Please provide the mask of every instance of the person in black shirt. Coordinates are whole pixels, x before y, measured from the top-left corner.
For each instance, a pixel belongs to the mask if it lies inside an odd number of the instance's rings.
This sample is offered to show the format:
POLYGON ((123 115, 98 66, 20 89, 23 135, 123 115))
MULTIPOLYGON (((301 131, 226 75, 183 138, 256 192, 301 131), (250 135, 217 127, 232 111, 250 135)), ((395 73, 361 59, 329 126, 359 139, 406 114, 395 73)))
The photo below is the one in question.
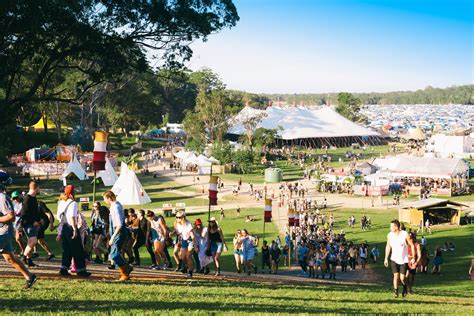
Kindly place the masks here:
POLYGON ((267 244, 267 241, 263 241, 262 252, 262 273, 265 273, 265 266, 267 266, 271 273, 270 255, 270 249, 267 244))
POLYGON ((139 210, 137 215, 138 223, 138 227, 136 228, 135 235, 136 237, 134 241, 133 246, 134 257, 135 259, 133 265, 140 265, 140 260, 139 249, 145 244, 146 240, 146 235, 148 227, 148 222, 146 218, 145 219, 145 214, 144 210, 139 210))
POLYGON ((272 244, 270 248, 270 256, 272 273, 275 274, 279 273, 278 272, 279 262, 281 254, 281 251, 278 245, 275 241, 272 241, 272 244))
POLYGON ((38 242, 38 232, 41 225, 41 219, 38 202, 36 196, 39 192, 39 188, 37 183, 32 180, 29 184, 29 192, 25 196, 23 200, 21 211, 21 226, 23 229, 28 240, 27 245, 24 252, 25 262, 30 267, 36 266, 31 259, 33 250, 38 242))
POLYGON ((47 230, 48 226, 52 232, 54 229, 54 217, 51 211, 44 202, 39 201, 38 203, 40 212, 41 220, 40 219, 41 225, 39 228, 37 237, 38 243, 45 251, 49 255, 45 260, 50 260, 55 257, 55 256, 47 245, 44 240, 46 228, 47 230))

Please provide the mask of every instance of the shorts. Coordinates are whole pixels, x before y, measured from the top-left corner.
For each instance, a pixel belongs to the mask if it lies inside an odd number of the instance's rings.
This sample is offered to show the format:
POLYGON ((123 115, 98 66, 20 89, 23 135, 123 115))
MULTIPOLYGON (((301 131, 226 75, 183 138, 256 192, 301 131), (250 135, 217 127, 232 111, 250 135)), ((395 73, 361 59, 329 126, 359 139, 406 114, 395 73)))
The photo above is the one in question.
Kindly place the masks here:
POLYGON ((408 268, 408 264, 406 263, 402 264, 398 264, 392 260, 391 261, 391 268, 393 273, 397 273, 406 274, 406 272, 408 268))
POLYGON ((157 241, 161 242, 165 242, 165 238, 159 234, 156 230, 152 230, 152 236, 151 238, 153 242, 157 241))
POLYGON ((38 233, 39 229, 38 228, 31 225, 29 226, 24 227, 25 234, 27 237, 28 238, 38 237, 38 233))
POLYGON ((188 240, 182 240, 181 243, 181 248, 183 249, 192 250, 194 246, 193 242, 188 240))
POLYGON ((409 274, 414 275, 416 274, 416 268, 414 269, 408 269, 409 273, 409 274))
POLYGON ((11 252, 13 252, 13 248, 12 243, 13 238, 12 234, 6 234, 4 235, 0 235, 0 253, 11 252))
POLYGON ((223 243, 221 242, 211 242, 211 253, 213 254, 222 253, 223 243))
POLYGON ((242 256, 243 255, 243 251, 241 250, 236 250, 235 252, 234 250, 234 255, 237 255, 242 256))
POLYGON ((49 223, 46 225, 42 225, 44 226, 39 227, 37 235, 38 240, 39 239, 44 239, 45 237, 45 232, 48 227, 49 227, 49 223))

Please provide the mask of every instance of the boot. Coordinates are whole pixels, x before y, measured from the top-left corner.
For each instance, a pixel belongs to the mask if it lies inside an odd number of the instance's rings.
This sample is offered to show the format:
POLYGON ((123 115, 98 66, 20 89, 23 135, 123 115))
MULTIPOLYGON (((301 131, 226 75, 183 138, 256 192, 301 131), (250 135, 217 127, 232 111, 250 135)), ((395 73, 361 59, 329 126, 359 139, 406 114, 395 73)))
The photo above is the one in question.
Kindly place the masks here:
POLYGON ((398 298, 399 296, 398 292, 398 288, 397 288, 395 289, 394 290, 394 298, 398 298))
POLYGON ((119 267, 119 272, 120 276, 119 281, 124 282, 122 281, 126 281, 130 279, 127 267, 126 265, 123 265, 119 267))
POLYGON ((220 268, 217 268, 216 271, 215 276, 220 276, 220 268))
POLYGON ((405 284, 403 284, 402 297, 405 297, 408 293, 407 289, 407 285, 405 284))

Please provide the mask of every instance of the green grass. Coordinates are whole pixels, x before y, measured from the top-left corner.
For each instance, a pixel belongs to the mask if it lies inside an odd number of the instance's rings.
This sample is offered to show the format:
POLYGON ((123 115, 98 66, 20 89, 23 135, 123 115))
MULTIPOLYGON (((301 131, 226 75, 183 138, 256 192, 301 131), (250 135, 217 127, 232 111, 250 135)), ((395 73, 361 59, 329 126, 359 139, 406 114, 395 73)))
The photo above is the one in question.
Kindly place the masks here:
MULTIPOLYGON (((243 185, 247 185, 249 182, 255 184, 261 184, 265 182, 264 176, 265 166, 257 165, 252 173, 246 174, 226 173, 228 174, 218 174, 224 182, 228 181, 232 181, 236 182, 242 179, 243 185)), ((289 166, 287 165, 287 161, 275 161, 277 167, 283 170, 283 181, 295 181, 303 177, 303 171, 300 167, 295 165, 289 166)))
MULTIPOLYGON (((58 313, 77 314, 89 313, 96 314, 197 314, 266 314, 270 313, 293 314, 338 313, 425 313, 468 315, 474 313, 473 283, 467 279, 467 271, 472 253, 472 236, 474 232, 474 225, 457 228, 435 229, 432 235, 428 236, 428 246, 430 250, 448 240, 454 242, 457 251, 444 253, 443 275, 416 275, 415 294, 405 298, 393 299, 390 292, 391 272, 379 263, 371 265, 380 277, 378 284, 366 285, 332 284, 302 285, 221 281, 186 280, 132 281, 126 284, 118 284, 112 281, 56 280, 40 280, 32 291, 19 291, 24 282, 20 279, 0 279, 1 302, 0 309, 3 313, 58 313)), ((367 210, 343 209, 333 211, 336 218, 337 229, 344 229, 347 233, 348 239, 360 242, 367 240, 371 245, 376 244, 381 248, 382 254, 390 219, 396 217, 396 211, 373 209, 367 210), (346 220, 353 213, 359 220, 363 213, 372 218, 373 228, 369 231, 362 231, 358 228, 351 229, 347 227, 346 220)), ((225 234, 227 242, 230 244, 233 232, 238 228, 247 228, 251 233, 262 235, 261 209, 244 210, 239 220, 234 210, 226 212, 226 218, 220 222, 225 234), (247 214, 258 216, 260 220, 252 223, 245 223, 243 219, 247 214)), ((233 260, 231 251, 223 253, 223 265, 226 270, 233 270, 233 260)), ((274 226, 270 224, 267 228, 266 239, 274 238, 277 234, 274 226)), ((191 221, 198 216, 207 220, 207 213, 190 217, 191 221)))
POLYGON ((213 281, 185 281, 131 282, 122 285, 109 281, 92 282, 88 281, 40 280, 32 291, 18 291, 22 282, 18 280, 2 280, 0 284, 2 295, 0 309, 5 313, 18 313, 107 314, 141 315, 146 314, 174 315, 245 314, 261 315, 270 313, 293 314, 338 313, 388 313, 472 315, 473 309, 473 301, 466 286, 445 294, 438 288, 419 289, 418 294, 402 299, 393 299, 383 286, 316 285, 289 285, 261 283, 236 283, 213 281))
MULTIPOLYGON (((112 134, 110 135, 109 136, 109 141, 111 145, 111 149, 116 150, 128 149, 129 148, 137 143, 137 136, 132 136, 134 135, 128 136, 128 137, 122 134, 112 134)), ((159 148, 166 144, 164 142, 160 140, 142 140, 142 144, 143 148, 159 148)))

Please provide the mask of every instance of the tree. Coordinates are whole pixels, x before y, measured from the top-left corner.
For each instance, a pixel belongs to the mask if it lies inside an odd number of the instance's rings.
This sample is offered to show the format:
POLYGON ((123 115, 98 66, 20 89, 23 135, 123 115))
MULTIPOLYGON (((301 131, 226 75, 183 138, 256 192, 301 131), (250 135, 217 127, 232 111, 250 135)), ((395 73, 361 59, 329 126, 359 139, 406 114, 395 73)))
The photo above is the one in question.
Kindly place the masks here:
POLYGON ((361 101, 350 93, 344 92, 340 92, 337 97, 337 102, 336 111, 340 114, 352 121, 358 121, 360 118, 360 109, 361 101))
POLYGON ((262 120, 262 119, 266 117, 268 115, 264 112, 262 112, 255 115, 248 117, 243 120, 242 124, 245 130, 246 138, 246 143, 252 150, 253 144, 254 135, 255 133, 258 125, 262 120))
MULTIPOLYGON (((120 80, 123 73, 132 69, 143 71, 148 70, 147 52, 151 52, 156 61, 155 66, 179 67, 193 55, 189 44, 197 39, 206 40, 209 35, 227 27, 233 27, 239 19, 236 9, 231 0, 204 0, 149 1, 133 0, 126 1, 94 0, 67 1, 61 0, 40 0, 36 1, 16 0, 4 0, 0 7, 0 80, 0 126, 11 125, 12 118, 16 117, 20 108, 31 102, 59 101, 80 104, 85 93, 93 87, 105 81, 114 82, 120 80), (54 82, 50 80, 56 73, 73 70, 77 75, 72 89, 55 89, 54 82)), ((9 137, 2 137, 1 143, 9 137)))
POLYGON ((267 146, 274 144, 278 136, 278 131, 283 129, 280 125, 277 129, 273 129, 257 128, 254 135, 254 143, 258 146, 260 147, 267 146))

